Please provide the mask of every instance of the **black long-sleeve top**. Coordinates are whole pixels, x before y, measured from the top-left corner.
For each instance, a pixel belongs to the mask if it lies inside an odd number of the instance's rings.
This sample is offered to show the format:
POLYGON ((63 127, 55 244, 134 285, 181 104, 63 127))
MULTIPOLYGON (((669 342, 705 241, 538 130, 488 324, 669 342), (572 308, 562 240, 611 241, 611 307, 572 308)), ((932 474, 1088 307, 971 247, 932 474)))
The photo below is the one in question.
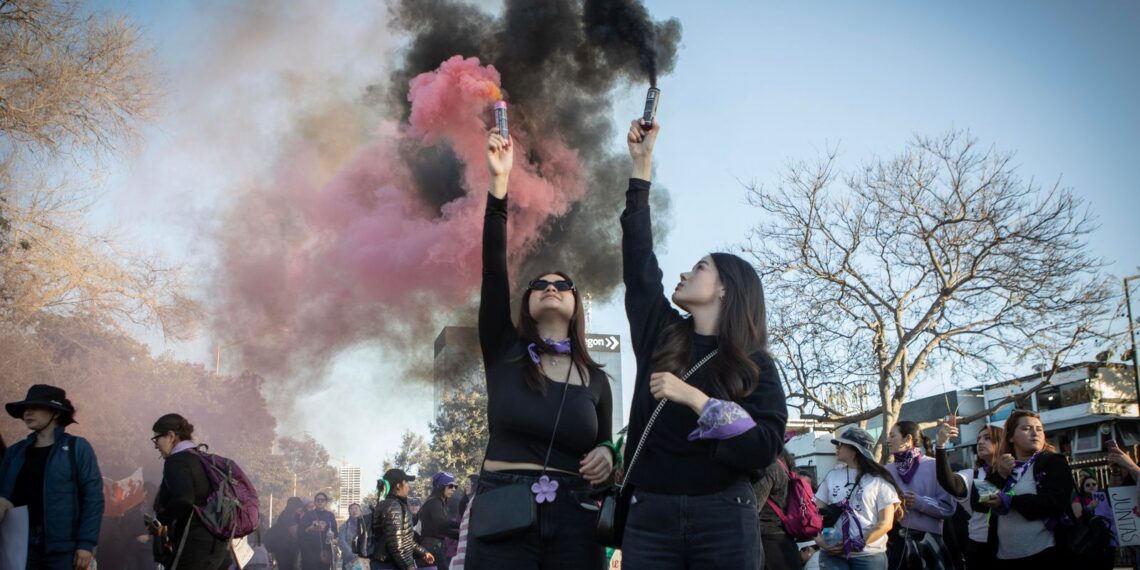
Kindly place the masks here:
POLYGON ((964 481, 951 468, 947 454, 946 448, 936 448, 935 454, 936 466, 936 475, 939 485, 952 496, 956 498, 966 498, 968 489, 964 481))
POLYGON ((459 539, 459 522, 450 518, 442 497, 438 495, 433 495, 424 502, 418 514, 421 525, 421 537, 426 538, 446 538, 459 539))
POLYGON ((202 561, 214 561, 228 552, 228 542, 214 537, 193 513, 194 506, 204 506, 211 490, 209 478, 200 460, 193 451, 183 451, 169 456, 164 461, 162 482, 159 487, 154 506, 156 517, 162 524, 169 527, 169 536, 176 550, 185 533, 188 544, 179 562, 179 567, 193 568, 202 561))
MULTIPOLYGON (((698 414, 686 406, 666 405, 657 420, 628 482, 645 491, 677 495, 698 495, 716 492, 743 478, 757 476, 774 461, 780 449, 787 418, 786 400, 774 362, 768 354, 756 353, 752 357, 760 370, 758 387, 746 397, 734 401, 747 411, 757 425, 744 433, 728 439, 688 441, 688 434, 697 428, 698 414)), ((630 178, 625 212, 621 216, 623 231, 623 275, 626 288, 626 309, 637 366, 637 372, 626 451, 627 467, 649 417, 658 403, 649 391, 650 359, 663 330, 684 318, 668 301, 662 283, 663 275, 654 252, 649 202, 650 182, 630 178)), ((716 337, 694 335, 690 367, 716 347, 716 337)), ((689 378, 689 383, 706 393, 710 393, 711 378, 705 367, 689 378)))
POLYGON ((510 315, 510 286, 507 267, 507 201, 488 194, 483 235, 483 267, 478 329, 486 374, 488 397, 487 411, 489 435, 485 458, 505 462, 543 464, 550 441, 563 390, 567 390, 565 402, 550 456, 549 467, 575 473, 579 471, 581 458, 612 435, 612 397, 608 377, 600 370, 590 370, 588 386, 574 385, 564 387, 560 382, 548 379, 545 394, 527 387, 524 375, 528 353, 513 324, 510 315))
MULTIPOLYGON (((1066 458, 1062 455, 1050 452, 1043 452, 1033 464, 1033 476, 1037 484, 1037 494, 1025 494, 1012 496, 1010 507, 1028 520, 1041 520, 1061 517, 1070 512, 1070 502, 1075 486, 1066 458)), ((1007 480, 994 469, 987 475, 986 480, 1002 488, 1007 480)), ((991 529, 995 524, 1000 517, 991 517, 991 529)))

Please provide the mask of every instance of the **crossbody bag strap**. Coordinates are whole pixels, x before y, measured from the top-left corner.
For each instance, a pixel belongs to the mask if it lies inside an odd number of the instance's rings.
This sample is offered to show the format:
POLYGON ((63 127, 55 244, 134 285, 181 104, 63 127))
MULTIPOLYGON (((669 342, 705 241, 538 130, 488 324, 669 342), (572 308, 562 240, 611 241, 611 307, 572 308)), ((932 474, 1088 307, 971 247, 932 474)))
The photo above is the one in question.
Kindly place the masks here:
POLYGON ((550 440, 543 464, 542 475, 546 474, 549 460, 552 450, 561 416, 568 391, 570 375, 575 365, 572 357, 571 357, 567 372, 562 396, 560 402, 550 440))
MULTIPOLYGON (((637 446, 623 477, 623 483, 617 486, 619 490, 624 487, 625 481, 628 481, 637 460, 640 455, 648 435, 658 416, 668 401, 663 399, 657 406, 651 415, 641 436, 637 446)), ((714 349, 683 375, 682 381, 686 381, 702 366, 706 363, 718 353, 719 349, 714 349)))

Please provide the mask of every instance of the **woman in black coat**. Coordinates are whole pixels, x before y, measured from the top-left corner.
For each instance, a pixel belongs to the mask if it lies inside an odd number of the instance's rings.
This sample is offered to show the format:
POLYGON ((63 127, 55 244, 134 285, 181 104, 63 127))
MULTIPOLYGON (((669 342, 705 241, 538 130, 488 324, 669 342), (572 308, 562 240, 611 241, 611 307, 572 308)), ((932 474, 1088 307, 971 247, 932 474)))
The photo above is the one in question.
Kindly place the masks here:
POLYGON ((152 428, 155 434, 152 440, 164 459, 163 477, 154 506, 157 519, 167 530, 168 547, 156 549, 156 560, 172 570, 226 570, 232 562, 228 541, 214 537, 203 525, 194 512, 193 506, 204 506, 210 493, 210 482, 204 467, 196 454, 197 444, 192 441, 193 425, 179 414, 167 414, 158 419, 152 428))

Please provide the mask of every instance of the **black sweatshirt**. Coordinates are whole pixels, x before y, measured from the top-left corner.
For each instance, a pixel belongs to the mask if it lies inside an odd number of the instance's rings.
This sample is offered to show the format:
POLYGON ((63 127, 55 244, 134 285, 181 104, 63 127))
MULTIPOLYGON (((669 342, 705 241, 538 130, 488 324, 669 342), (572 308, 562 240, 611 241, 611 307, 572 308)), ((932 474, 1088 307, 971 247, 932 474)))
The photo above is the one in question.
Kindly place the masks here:
MULTIPOLYGON (((758 425, 731 439, 687 441, 688 434, 697 428, 698 414, 686 406, 667 404, 658 418, 629 480, 638 490, 675 495, 700 495, 716 492, 743 478, 755 478, 774 461, 781 447, 787 417, 786 400, 774 361, 767 354, 757 353, 751 356, 760 369, 759 384, 755 391, 736 402, 746 410, 758 425)), ((626 290, 626 309, 637 366, 637 372, 625 458, 628 466, 646 423, 658 403, 649 391, 650 359, 663 330, 684 318, 670 303, 662 286, 663 275, 654 252, 649 202, 649 181, 630 179, 625 212, 621 216, 623 231, 623 271, 626 290)), ((690 367, 716 346, 716 337, 694 335, 690 367)), ((705 366, 689 379, 689 383, 709 395, 711 380, 705 366)))
POLYGON ((459 522, 449 518, 442 496, 438 495, 432 495, 422 505, 418 515, 421 526, 421 536, 425 538, 446 538, 459 539, 459 522))
POLYGON ((483 270, 478 332, 486 371, 488 398, 487 410, 489 435, 485 458, 498 461, 543 464, 564 389, 566 398, 549 462, 550 467, 573 473, 580 471, 580 458, 612 436, 612 398, 608 377, 600 370, 590 370, 588 386, 568 385, 547 378, 545 395, 528 387, 524 375, 528 353, 513 324, 510 315, 510 284, 508 276, 506 252, 507 232, 507 201, 488 194, 483 233, 483 270))

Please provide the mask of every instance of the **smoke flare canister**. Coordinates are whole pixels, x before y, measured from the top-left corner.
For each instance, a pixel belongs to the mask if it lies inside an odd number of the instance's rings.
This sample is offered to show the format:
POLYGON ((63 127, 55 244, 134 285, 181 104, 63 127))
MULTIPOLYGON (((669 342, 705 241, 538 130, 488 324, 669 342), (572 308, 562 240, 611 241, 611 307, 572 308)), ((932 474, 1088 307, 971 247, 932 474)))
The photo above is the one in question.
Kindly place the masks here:
POLYGON ((508 130, 507 105, 505 101, 497 101, 494 105, 495 122, 500 134, 507 142, 509 145, 510 139, 508 130))
POLYGON ((651 129, 654 121, 657 110, 660 93, 659 89, 655 87, 650 87, 647 93, 644 110, 643 121, 646 129, 651 129))

